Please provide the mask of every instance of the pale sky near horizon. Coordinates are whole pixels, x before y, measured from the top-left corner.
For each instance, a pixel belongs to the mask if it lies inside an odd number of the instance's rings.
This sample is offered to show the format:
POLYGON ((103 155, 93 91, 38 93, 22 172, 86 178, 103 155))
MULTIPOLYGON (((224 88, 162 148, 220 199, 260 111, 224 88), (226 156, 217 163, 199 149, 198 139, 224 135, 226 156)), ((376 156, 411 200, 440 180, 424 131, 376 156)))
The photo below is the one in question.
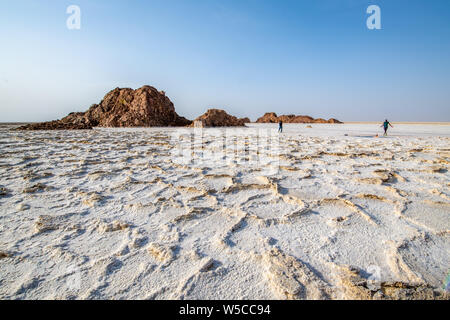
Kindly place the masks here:
POLYGON ((138 87, 150 85, 164 91, 174 103, 177 113, 190 119, 197 117, 210 108, 221 108, 234 115, 254 120, 266 112, 306 115, 324 118, 332 117, 345 121, 381 121, 387 118, 392 121, 450 121, 450 0, 323 0, 309 1, 295 0, 153 0, 148 1, 80 0, 20 0, 12 1, 0 0, 0 122, 54 120, 74 111, 86 111, 92 103, 99 103, 105 94, 116 87, 138 87), (381 8, 381 30, 370 30, 366 27, 367 7, 373 3, 381 8), (69 30, 66 25, 68 5, 78 5, 81 10, 81 30, 69 30))

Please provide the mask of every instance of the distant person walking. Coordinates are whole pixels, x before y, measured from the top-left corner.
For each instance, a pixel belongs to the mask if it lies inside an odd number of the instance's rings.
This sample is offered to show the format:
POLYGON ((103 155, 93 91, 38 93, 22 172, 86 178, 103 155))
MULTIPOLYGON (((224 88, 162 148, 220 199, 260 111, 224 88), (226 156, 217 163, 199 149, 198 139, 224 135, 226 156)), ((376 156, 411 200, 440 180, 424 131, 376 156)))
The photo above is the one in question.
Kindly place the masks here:
POLYGON ((389 126, 391 126, 393 129, 393 127, 390 122, 386 119, 381 127, 384 127, 384 136, 387 136, 387 131, 389 126))
POLYGON ((279 121, 279 127, 278 132, 281 132, 282 134, 283 130, 283 122, 281 121, 279 121))

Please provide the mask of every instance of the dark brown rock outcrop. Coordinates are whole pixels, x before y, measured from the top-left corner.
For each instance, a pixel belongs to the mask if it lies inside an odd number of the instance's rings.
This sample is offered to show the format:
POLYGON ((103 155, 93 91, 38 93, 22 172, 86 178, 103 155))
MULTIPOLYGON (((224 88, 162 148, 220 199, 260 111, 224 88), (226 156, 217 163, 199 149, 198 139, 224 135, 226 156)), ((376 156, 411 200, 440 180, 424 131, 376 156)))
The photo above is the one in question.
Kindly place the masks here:
POLYGON ((279 122, 278 117, 276 114, 277 113, 270 112, 272 113, 267 113, 263 116, 257 119, 256 123, 275 123, 279 122))
POLYGON ((166 126, 186 126, 193 122, 179 116, 175 111, 174 105, 166 95, 164 91, 159 91, 153 87, 149 86, 144 86, 135 90, 128 88, 117 88, 109 92, 99 104, 94 104, 85 112, 78 112, 72 113, 60 120, 24 125, 17 130, 44 130, 73 129, 91 129, 94 127, 143 127, 166 126))
POLYGON ((297 115, 283 115, 279 116, 278 117, 276 113, 270 112, 272 113, 267 113, 263 116, 257 119, 256 123, 279 123, 277 122, 281 121, 284 123, 343 123, 338 120, 332 118, 328 120, 322 119, 321 118, 315 119, 309 116, 297 115))
POLYGON ((334 118, 330 118, 328 121, 328 123, 334 123, 341 124, 344 123, 334 118))
POLYGON ((206 113, 199 117, 194 120, 191 126, 200 127, 220 127, 241 126, 245 126, 245 124, 248 119, 240 119, 234 116, 227 114, 224 110, 216 109, 209 109, 206 113))

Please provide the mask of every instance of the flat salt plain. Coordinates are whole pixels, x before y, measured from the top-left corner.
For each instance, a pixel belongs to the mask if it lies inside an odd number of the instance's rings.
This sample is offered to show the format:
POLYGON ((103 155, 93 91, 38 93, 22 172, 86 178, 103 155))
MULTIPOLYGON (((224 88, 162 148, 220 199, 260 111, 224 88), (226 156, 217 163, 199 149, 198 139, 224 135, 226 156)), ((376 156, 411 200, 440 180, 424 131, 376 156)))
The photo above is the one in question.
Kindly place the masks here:
POLYGON ((396 124, 387 137, 374 137, 383 133, 378 124, 313 124, 311 129, 304 124, 285 124, 285 132, 270 142, 271 153, 259 160, 264 151, 257 136, 268 129, 277 130, 277 125, 249 124, 247 129, 195 129, 175 128, 97 129, 90 131, 10 131, 14 125, 0 125, 0 299, 365 299, 450 298, 443 288, 449 272, 450 226, 450 124, 396 124), (202 139, 181 139, 180 133, 201 133, 202 139), (200 159, 199 151, 214 157, 199 162, 186 161, 200 159), (217 137, 219 131, 226 135, 225 140, 217 137))

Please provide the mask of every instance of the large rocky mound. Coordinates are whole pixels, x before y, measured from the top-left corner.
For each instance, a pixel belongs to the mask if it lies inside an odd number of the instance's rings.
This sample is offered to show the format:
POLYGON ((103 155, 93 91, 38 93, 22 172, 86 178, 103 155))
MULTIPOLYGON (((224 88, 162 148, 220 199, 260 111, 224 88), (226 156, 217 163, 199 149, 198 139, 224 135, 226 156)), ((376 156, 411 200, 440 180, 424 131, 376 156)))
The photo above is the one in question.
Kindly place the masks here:
POLYGON ((216 109, 209 109, 206 113, 199 117, 194 120, 191 126, 200 127, 220 127, 241 126, 245 126, 246 121, 248 121, 248 118, 240 119, 234 116, 227 114, 224 110, 216 109))
POLYGON ((279 123, 277 122, 281 121, 284 123, 343 123, 338 120, 333 118, 332 118, 328 120, 322 119, 321 118, 315 119, 309 116, 295 115, 283 115, 279 116, 278 117, 276 113, 270 112, 272 113, 267 113, 263 116, 257 119, 256 123, 279 123))
POLYGON ((72 113, 60 120, 25 125, 17 129, 22 130, 46 130, 69 129, 91 129, 94 127, 142 127, 165 126, 185 126, 191 124, 191 121, 179 116, 175 111, 174 105, 166 95, 164 91, 159 91, 153 87, 149 86, 144 86, 135 90, 128 88, 117 88, 109 92, 99 104, 94 104, 85 112, 80 112, 72 113))

